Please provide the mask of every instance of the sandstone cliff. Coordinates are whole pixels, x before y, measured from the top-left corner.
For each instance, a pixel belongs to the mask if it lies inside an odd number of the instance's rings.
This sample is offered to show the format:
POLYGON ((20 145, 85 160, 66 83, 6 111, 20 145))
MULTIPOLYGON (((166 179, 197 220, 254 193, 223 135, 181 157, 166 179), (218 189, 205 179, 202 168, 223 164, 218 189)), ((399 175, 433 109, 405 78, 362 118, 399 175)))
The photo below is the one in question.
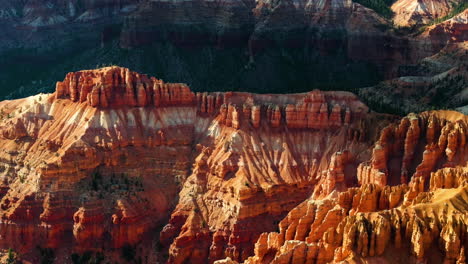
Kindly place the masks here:
POLYGON ((457 0, 453 1, 443 0, 425 0, 421 1, 407 0, 397 0, 390 8, 395 12, 395 16, 393 19, 396 25, 401 26, 409 26, 427 24, 437 19, 440 19, 448 15, 456 6, 461 4, 464 1, 457 0))
POLYGON ((139 255, 151 262, 162 261, 166 251, 168 263, 211 263, 219 260, 223 263, 323 263, 374 258, 388 259, 399 247, 405 250, 399 261, 445 260, 463 262, 466 242, 467 117, 448 110, 413 114, 401 119, 394 116, 373 113, 351 93, 313 91, 301 94, 277 95, 233 92, 219 93, 193 93, 187 85, 169 83, 119 67, 106 68, 69 73, 57 86, 54 94, 43 94, 19 100, 0 102, 0 177, 0 220, 1 248, 14 248, 27 256, 37 245, 67 252, 101 251, 108 256, 128 245, 139 247, 139 255), (153 247, 154 239, 159 240, 156 253, 153 247))
POLYGON ((399 124, 389 126, 382 130, 380 139, 376 142, 370 163, 361 163, 358 168, 357 177, 359 182, 358 186, 332 193, 320 186, 316 188, 312 197, 295 208, 279 224, 279 232, 263 233, 255 245, 255 256, 249 258, 245 263, 331 263, 377 261, 381 263, 454 263, 460 260, 464 262, 464 249, 468 244, 466 237, 468 224, 466 216, 467 209, 468 173, 466 166, 468 158, 466 143, 467 117, 460 114, 446 111, 422 113, 420 116, 412 115, 401 120, 399 124))
MULTIPOLYGON (((185 183, 181 195, 180 207, 187 206, 194 211, 192 199, 188 194, 193 186, 200 190, 205 188, 210 195, 216 195, 218 189, 227 189, 218 199, 225 199, 224 194, 233 199, 226 207, 236 219, 240 215, 252 220, 260 213, 250 212, 249 206, 241 206, 241 199, 249 200, 248 195, 256 195, 246 187, 241 176, 237 180, 245 190, 228 186, 225 181, 232 177, 243 166, 239 162, 257 152, 260 138, 248 136, 253 130, 275 128, 279 130, 269 139, 276 142, 271 154, 271 167, 251 169, 249 177, 258 177, 258 170, 270 171, 272 177, 268 186, 274 186, 267 194, 259 190, 259 196, 268 197, 277 196, 287 191, 286 186, 300 183, 298 194, 287 202, 278 200, 277 219, 295 204, 305 199, 309 188, 303 185, 313 180, 299 172, 316 170, 319 164, 297 167, 297 161, 290 149, 301 141, 282 146, 288 128, 319 143, 319 128, 340 138, 348 134, 358 140, 363 137, 359 127, 347 128, 352 121, 358 122, 369 110, 351 94, 314 92, 283 97, 237 93, 194 93, 184 84, 169 84, 116 66, 92 71, 84 71, 68 74, 62 83, 58 81, 55 94, 35 96, 19 100, 0 102, 2 125, 0 129, 2 190, 1 195, 1 230, 3 247, 12 247, 26 253, 37 245, 53 248, 62 247, 64 240, 77 251, 95 250, 103 247, 118 248, 141 241, 144 235, 162 223, 169 215, 181 183, 185 183), (250 154, 239 152, 243 145, 237 140, 252 140, 250 154), (279 177, 280 171, 291 171, 289 176, 279 177), (215 181, 218 186, 204 187, 209 181, 215 181), (341 133, 330 131, 344 125, 341 133), (189 186, 196 178, 198 185, 189 186), (304 131, 315 131, 315 136, 304 131)), ((223 227, 221 218, 205 224, 223 227)), ((251 178, 252 187, 267 180, 251 178)), ((226 225, 226 232, 231 232, 233 225, 226 225)), ((196 233, 203 222, 198 218, 196 233)), ((227 255, 221 251, 219 258, 227 255)))

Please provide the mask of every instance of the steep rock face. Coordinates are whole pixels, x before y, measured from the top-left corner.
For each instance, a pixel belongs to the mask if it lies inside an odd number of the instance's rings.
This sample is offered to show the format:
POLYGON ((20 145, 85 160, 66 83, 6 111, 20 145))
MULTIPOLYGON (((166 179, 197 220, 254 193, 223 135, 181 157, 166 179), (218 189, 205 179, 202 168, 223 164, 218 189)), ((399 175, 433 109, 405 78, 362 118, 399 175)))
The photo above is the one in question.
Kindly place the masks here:
POLYGON ((253 38, 266 37, 270 37, 273 41, 276 35, 281 36, 283 31, 295 33, 301 33, 296 30, 307 30, 303 32, 309 33, 309 42, 323 34, 323 37, 327 37, 326 33, 335 32, 335 36, 329 36, 332 42, 342 30, 354 34, 374 34, 378 35, 382 32, 377 28, 387 23, 384 19, 380 17, 373 11, 357 3, 347 0, 315 1, 266 1, 258 1, 254 12, 257 22, 253 38), (274 30, 280 30, 280 33, 275 34, 274 30), (316 36, 311 30, 318 31, 316 36))
POLYGON ((126 69, 113 67, 100 70, 71 73, 57 87, 56 94, 42 95, 14 101, 1 102, 2 122, 0 135, 2 148, 1 161, 2 188, 1 197, 2 246, 28 250, 38 245, 56 248, 65 242, 81 251, 105 247, 118 248, 141 241, 144 235, 167 218, 177 193, 179 182, 185 178, 191 164, 192 144, 199 132, 207 128, 204 119, 196 119, 197 107, 193 100, 194 96, 186 86, 166 85, 159 81, 153 86, 147 86, 152 91, 146 102, 142 85, 155 80, 143 77, 126 69), (185 88, 190 93, 190 103, 186 103, 185 88), (174 109, 164 106, 178 104, 174 109), (100 89, 96 96, 95 89, 100 89))
MULTIPOLYGON (((316 171, 328 166, 327 157, 342 148, 352 148, 357 154, 367 150, 366 138, 374 138, 373 133, 365 130, 368 108, 348 92, 314 92, 282 96, 241 93, 194 93, 184 84, 166 84, 159 80, 118 67, 109 67, 96 70, 71 73, 56 85, 56 93, 49 95, 40 95, 18 100, 1 102, 1 124, 0 131, 2 184, 0 194, 2 247, 13 247, 25 252, 39 244, 44 247, 57 248, 65 245, 80 251, 115 248, 138 243, 170 214, 180 183, 184 183, 177 208, 162 235, 162 239, 171 245, 171 259, 178 261, 186 259, 190 247, 194 242, 204 252, 213 246, 213 260, 228 256, 244 260, 252 251, 252 243, 261 232, 273 228, 273 220, 266 216, 271 209, 276 221, 310 194, 310 183, 315 181, 316 171), (316 147, 303 149, 304 140, 314 142, 316 147), (280 198, 290 192, 289 187, 297 191, 286 200, 280 198), (240 228, 244 223, 250 225, 249 229, 240 228), (207 214, 217 214, 220 216, 207 218, 207 214)), ((205 256, 200 253, 199 261, 205 256)))
POLYGON ((45 247, 57 248, 65 242, 84 250, 106 247, 120 247, 128 243, 133 244, 141 240, 144 235, 167 216, 177 192, 177 177, 183 178, 190 166, 191 146, 194 130, 188 122, 197 113, 193 107, 166 110, 136 109, 132 111, 110 109, 98 110, 84 103, 55 99, 55 95, 42 95, 13 102, 6 102, 1 108, 6 112, 14 108, 2 122, 2 201, 2 245, 26 251, 38 245, 45 247))
POLYGON ((80 23, 93 21, 116 15, 128 13, 136 8, 137 0, 128 0, 110 1, 106 0, 92 1, 87 0, 83 1, 74 0, 70 1, 55 0, 51 1, 32 0, 20 1, 14 4, 10 12, 5 11, 5 14, 13 14, 21 25, 34 28, 51 27, 60 25, 66 23, 80 23))
POLYGON ((139 5, 139 9, 128 16, 125 20, 120 40, 121 46, 127 48, 137 47, 150 44, 170 42, 178 46, 210 46, 247 48, 252 62, 256 55, 275 47, 299 48, 312 47, 309 52, 324 55, 334 55, 338 52, 343 52, 352 59, 375 63, 390 76, 396 76, 397 64, 411 62, 433 54, 414 49, 408 39, 395 36, 381 29, 390 27, 389 22, 370 9, 351 1, 340 0, 328 1, 242 1, 234 0, 214 3, 208 1, 180 2, 149 1, 139 5), (192 12, 185 12, 188 8, 192 12))
POLYGON ((121 45, 124 47, 133 47, 148 44, 159 41, 170 41, 177 44, 189 46, 203 44, 229 46, 238 46, 245 43, 251 31, 253 24, 253 17, 250 10, 254 7, 254 1, 248 1, 228 0, 219 2, 203 1, 181 1, 177 2, 157 1, 147 1, 142 3, 139 7, 137 11, 128 16, 125 20, 121 37, 121 45))
POLYGON ((168 253, 169 263, 237 263, 320 263, 382 259, 399 262, 462 263, 465 258, 467 218, 467 116, 451 111, 426 112, 401 118, 373 113, 351 93, 313 91, 301 94, 277 95, 233 92, 219 93, 193 93, 185 84, 171 84, 119 67, 71 73, 58 83, 54 94, 40 95, 18 100, 0 102, 0 224, 1 246, 27 253, 37 246, 83 252, 90 250, 110 252, 128 245, 139 245, 150 253, 153 238, 160 240, 159 251, 168 253), (403 252, 394 259, 395 252, 403 252))
MULTIPOLYGON (((379 212, 365 213, 356 208, 363 204, 359 197, 349 200, 349 195, 354 193, 341 193, 336 199, 329 199, 305 202, 293 210, 280 224, 280 233, 265 233, 261 235, 255 246, 255 256, 248 259, 245 263, 339 263, 343 261, 370 261, 379 259, 385 263, 392 261, 399 263, 419 263, 423 261, 429 263, 454 263, 459 259, 463 258, 464 247, 466 247, 466 205, 458 203, 457 199, 466 199, 466 185, 457 188, 452 191, 441 191, 422 203, 415 202, 413 206, 396 208, 388 211, 388 207, 379 207, 378 199, 369 200, 370 197, 378 196, 381 190, 371 185, 361 186, 357 193, 375 194, 364 199, 370 206, 370 210, 383 210, 379 212), (443 253, 436 251, 431 252, 431 248, 437 248, 437 244, 443 253), (447 192, 455 195, 447 197, 443 197, 447 192)), ((402 192, 392 188, 387 194, 402 192)))
POLYGON ((464 10, 464 11, 450 19, 449 19, 438 24, 433 25, 425 29, 425 31, 421 34, 420 38, 425 39, 429 39, 435 51, 439 50, 449 43, 462 43, 468 41, 468 9, 464 10))
POLYGON ((71 73, 56 85, 56 93, 0 103, 2 122, 0 133, 2 149, 1 228, 3 244, 26 252, 39 243, 54 249, 65 243, 78 251, 96 250, 102 247, 119 248, 127 244, 136 244, 168 217, 182 182, 178 204, 161 235, 162 244, 170 247, 170 261, 178 263, 189 260, 194 263, 230 257, 234 260, 243 260, 253 253, 253 243, 262 232, 274 229, 275 224, 291 209, 309 196, 321 170, 340 171, 339 166, 353 158, 368 155, 369 141, 374 141, 378 128, 386 124, 385 118, 375 125, 367 107, 349 92, 313 92, 283 96, 240 93, 194 93, 184 84, 166 84, 159 80, 118 67, 108 67, 96 70, 71 73), (348 149, 345 160, 337 152, 348 149))
POLYGON ((398 66, 405 64, 413 64, 425 57, 432 55, 444 46, 438 44, 431 48, 432 44, 416 38, 399 36, 392 31, 392 22, 379 16, 376 12, 357 3, 346 0, 320 1, 292 1, 288 0, 276 1, 235 1, 222 1, 216 4, 208 1, 170 3, 162 1, 151 1, 140 3, 138 10, 126 17, 120 39, 121 47, 134 48, 146 45, 169 42, 181 47, 207 46, 247 48, 251 62, 255 62, 255 56, 276 47, 297 48, 308 48, 307 56, 318 54, 332 56, 341 53, 347 58, 374 63, 387 78, 398 76, 398 66))
MULTIPOLYGON (((110 1, 105 0, 93 1, 44 1, 40 0, 24 1, 0 0, 0 27, 4 35, 0 43, 3 65, 19 65, 18 61, 29 64, 27 77, 15 78, 16 74, 23 73, 21 66, 7 67, 2 71, 0 85, 6 87, 0 98, 16 98, 50 90, 51 84, 65 72, 74 70, 78 67, 88 68, 105 64, 122 64, 161 76, 168 80, 189 82, 196 91, 240 89, 259 92, 280 91, 294 79, 295 87, 341 87, 337 83, 338 76, 351 89, 368 86, 382 80, 400 76, 400 66, 412 65, 443 48, 452 34, 450 30, 434 30, 431 37, 422 39, 413 35, 402 36, 392 25, 391 21, 382 17, 372 10, 352 1, 337 0, 329 1, 205 1, 142 1, 132 0, 110 1), (74 66, 61 59, 75 53, 74 66), (268 74, 274 78, 255 80, 259 74, 268 74), (200 60, 207 67, 197 67, 200 60), (203 48, 200 53, 194 46, 203 48), (119 45, 130 50, 116 48, 119 45), (211 78, 213 71, 217 77, 211 78), (323 63, 325 67, 317 67, 323 63), (293 62, 292 68, 288 61, 293 62)), ((453 31, 457 39, 462 40, 463 32, 461 28, 453 31)), ((295 88, 295 92, 305 90, 295 88)))
POLYGON ((326 188, 316 188, 312 197, 292 210, 279 224, 279 232, 263 233, 255 245, 255 255, 247 259, 244 263, 341 263, 341 261, 377 261, 403 263, 454 263, 460 259, 464 259, 464 249, 468 244, 466 235, 468 226, 466 201, 468 192, 467 170, 468 150, 465 144, 467 137, 467 117, 457 113, 445 111, 424 113, 418 116, 412 116, 402 119, 399 123, 383 129, 372 154, 371 163, 377 174, 372 177, 363 178, 362 168, 366 163, 361 164, 358 169, 359 186, 327 193, 326 188), (391 168, 404 168, 409 166, 417 169, 413 172, 397 172, 404 178, 412 174, 408 184, 397 182, 395 186, 390 186, 385 176, 388 172, 387 165, 391 168), (393 150, 401 154, 400 163, 392 161, 395 155, 393 150), (425 152, 417 150, 425 147, 417 141, 426 142, 425 152), (423 157, 416 157, 418 152, 423 157), (384 142, 392 142, 390 146, 384 142), (443 151, 435 151, 438 147, 443 151), (399 139, 397 135, 405 137, 399 139))
POLYGON ((380 138, 373 150, 373 157, 370 164, 361 164, 358 169, 358 177, 360 184, 372 183, 383 186, 390 185, 406 184, 410 181, 410 177, 421 177, 427 179, 430 173, 440 167, 449 167, 455 164, 464 164, 468 154, 465 149, 467 128, 465 122, 447 122, 446 120, 437 118, 437 116, 424 113, 419 116, 411 115, 402 119, 398 125, 391 126, 387 127, 383 130, 380 138))
POLYGON ((157 107, 174 105, 181 106, 190 106, 195 104, 195 94, 184 84, 165 84, 163 81, 133 72, 125 68, 113 67, 98 70, 84 71, 68 74, 63 82, 58 82, 56 86, 56 98, 68 98, 74 102, 85 102, 92 107, 107 108, 127 106, 131 107, 136 106, 142 107, 152 105, 157 107))
MULTIPOLYGON (((264 230, 273 229, 275 224, 291 209, 311 194, 313 185, 317 183, 327 169, 338 173, 340 166, 352 159, 360 159, 368 155, 368 141, 373 141, 375 135, 366 119, 371 117, 367 112, 367 108, 347 93, 324 93, 315 91, 303 96, 289 95, 275 98, 269 95, 225 94, 225 102, 215 123, 209 127, 213 140, 202 142, 197 146, 201 151, 195 162, 192 174, 187 179, 180 193, 180 200, 168 223, 161 232, 161 242, 165 245, 169 245, 169 263, 205 263, 228 257, 233 261, 243 261, 253 253, 253 243, 264 230), (339 151, 347 149, 345 158, 332 158, 342 156, 339 151), (236 102, 243 103, 243 108, 236 107, 236 102), (273 105, 265 105, 266 101, 273 105)), ((349 170, 352 166, 342 171, 350 178, 356 178, 355 171, 349 170)), ((387 122, 383 120, 376 128, 387 122)), ((331 174, 331 178, 340 176, 331 174)))
POLYGON ((453 1, 449 0, 425 0, 421 1, 411 0, 398 0, 393 4, 391 8, 395 13, 394 21, 396 25, 401 26, 408 26, 426 24, 438 18, 442 18, 450 13, 455 6, 463 1, 457 0, 453 1))
POLYGON ((404 56, 402 51, 409 48, 403 41, 386 34, 380 29, 387 26, 388 22, 376 14, 373 10, 366 8, 359 4, 346 0, 334 0, 332 1, 259 1, 254 11, 257 21, 254 31, 249 42, 249 48, 253 53, 273 45, 283 45, 295 47, 311 46, 322 54, 333 54, 342 49, 346 51, 346 55, 354 59, 383 63, 389 60, 406 60, 410 58, 404 56), (375 47, 382 45, 386 46, 385 50, 377 50, 372 46, 366 46, 368 42, 381 43, 375 47), (362 50, 367 51, 363 55, 362 50))

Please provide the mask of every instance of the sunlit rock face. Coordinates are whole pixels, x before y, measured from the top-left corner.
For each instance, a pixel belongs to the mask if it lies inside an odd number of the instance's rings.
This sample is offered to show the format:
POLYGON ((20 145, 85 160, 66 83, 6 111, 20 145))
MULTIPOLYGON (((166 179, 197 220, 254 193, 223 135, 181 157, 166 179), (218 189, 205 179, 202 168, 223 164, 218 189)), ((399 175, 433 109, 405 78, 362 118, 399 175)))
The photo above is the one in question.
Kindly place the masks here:
MULTIPOLYGON (((363 118, 368 110, 353 94, 315 92, 287 96, 259 95, 243 93, 193 93, 185 84, 170 84, 120 67, 109 67, 96 70, 71 73, 56 85, 56 93, 48 95, 44 94, 13 101, 1 102, 2 124, 0 131, 2 150, 2 229, 3 245, 29 249, 40 243, 49 247, 60 247, 63 241, 72 241, 73 246, 81 250, 92 249, 103 245, 118 248, 127 243, 134 244, 140 241, 144 234, 160 224, 171 212, 183 183, 189 187, 185 179, 195 171, 204 171, 203 162, 212 153, 218 157, 208 165, 219 176, 215 177, 222 184, 226 175, 232 178, 239 169, 242 148, 238 145, 232 151, 229 144, 240 144, 257 130, 262 130, 272 141, 269 151, 277 151, 278 158, 271 157, 271 168, 265 168, 272 175, 268 185, 280 192, 286 191, 285 186, 300 183, 297 187, 300 192, 288 202, 278 201, 277 215, 287 213, 287 208, 302 201, 311 189, 306 185, 314 176, 311 170, 318 170, 321 147, 314 147, 317 157, 306 166, 292 158, 290 148, 299 147, 301 140, 284 145, 283 141, 288 129, 317 142, 324 142, 319 129, 331 137, 354 137, 357 143, 363 136, 360 127, 350 125, 363 118), (292 165, 292 175, 278 177, 279 171, 289 171, 292 165), (275 132, 269 133, 271 127, 275 132)), ((254 152, 260 151, 260 138, 250 143, 254 152)), ((234 215, 249 215, 248 210, 240 208, 234 215)), ((252 188, 263 181, 252 179, 252 188)), ((240 202, 237 193, 233 199, 233 205, 240 202)), ((205 184, 212 178, 205 174, 205 184)), ((229 204, 225 210, 232 210, 229 204)))
POLYGON ((1 197, 0 246, 28 253, 38 245, 58 250, 66 248, 76 252, 99 251, 107 254, 131 244, 149 252, 154 238, 158 241, 158 252, 167 253, 168 263, 236 263, 324 263, 377 258, 391 262, 395 251, 401 252, 399 261, 432 261, 463 262, 466 243, 467 159, 467 116, 452 111, 435 111, 409 115, 403 118, 373 112, 352 93, 315 91, 299 94, 277 95, 233 92, 195 93, 185 84, 173 84, 124 68, 112 67, 68 73, 62 82, 57 82, 55 92, 12 101, 0 101, 0 157, 1 197))
MULTIPOLYGON (((310 198, 292 210, 279 224, 279 231, 262 234, 255 245, 255 255, 247 259, 244 263, 340 263, 344 261, 358 262, 378 260, 384 263, 459 263, 465 261, 464 248, 466 247, 468 182, 467 166, 468 154, 466 145, 467 133, 467 116, 454 112, 440 111, 408 116, 395 123, 388 126, 381 131, 379 140, 375 143, 370 161, 359 164, 357 171, 358 184, 354 187, 345 189, 331 189, 329 185, 336 182, 323 177, 322 184, 316 186, 310 198)), ((335 167, 334 171, 341 171, 335 167)))
POLYGON ((437 19, 441 19, 446 16, 458 5, 464 1, 457 0, 452 1, 444 0, 425 0, 421 1, 407 0, 397 0, 391 7, 392 11, 396 14, 393 19, 396 25, 401 26, 407 26, 420 25, 427 24, 437 19))

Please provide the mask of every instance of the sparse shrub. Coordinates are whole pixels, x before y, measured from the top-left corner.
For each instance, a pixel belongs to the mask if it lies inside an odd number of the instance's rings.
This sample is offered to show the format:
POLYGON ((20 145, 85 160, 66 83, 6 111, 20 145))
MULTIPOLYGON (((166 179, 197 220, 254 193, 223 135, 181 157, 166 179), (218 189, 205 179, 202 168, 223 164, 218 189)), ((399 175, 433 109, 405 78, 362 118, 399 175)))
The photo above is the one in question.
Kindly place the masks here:
POLYGON ((17 254, 14 250, 10 248, 8 251, 8 255, 7 262, 5 263, 10 264, 16 264, 18 262, 17 258, 17 254))

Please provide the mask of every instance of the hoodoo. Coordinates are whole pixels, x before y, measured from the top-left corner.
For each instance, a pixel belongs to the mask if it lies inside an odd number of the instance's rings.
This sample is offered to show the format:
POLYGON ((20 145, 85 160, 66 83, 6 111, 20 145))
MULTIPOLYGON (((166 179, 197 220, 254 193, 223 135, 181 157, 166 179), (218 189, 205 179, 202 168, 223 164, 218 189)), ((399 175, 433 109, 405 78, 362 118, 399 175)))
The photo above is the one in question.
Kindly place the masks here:
POLYGON ((373 112, 354 95, 347 92, 327 92, 316 90, 305 93, 281 95, 228 92, 195 93, 186 84, 173 84, 117 66, 69 73, 57 86, 55 93, 38 95, 16 100, 0 102, 0 208, 0 247, 14 249, 30 261, 37 261, 34 251, 37 246, 53 250, 57 263, 69 263, 71 253, 100 252, 109 260, 118 260, 122 248, 133 248, 135 256, 149 263, 165 261, 169 263, 329 263, 334 262, 463 263, 468 245, 467 229, 468 225, 468 116, 452 111, 432 111, 400 117, 373 112))

